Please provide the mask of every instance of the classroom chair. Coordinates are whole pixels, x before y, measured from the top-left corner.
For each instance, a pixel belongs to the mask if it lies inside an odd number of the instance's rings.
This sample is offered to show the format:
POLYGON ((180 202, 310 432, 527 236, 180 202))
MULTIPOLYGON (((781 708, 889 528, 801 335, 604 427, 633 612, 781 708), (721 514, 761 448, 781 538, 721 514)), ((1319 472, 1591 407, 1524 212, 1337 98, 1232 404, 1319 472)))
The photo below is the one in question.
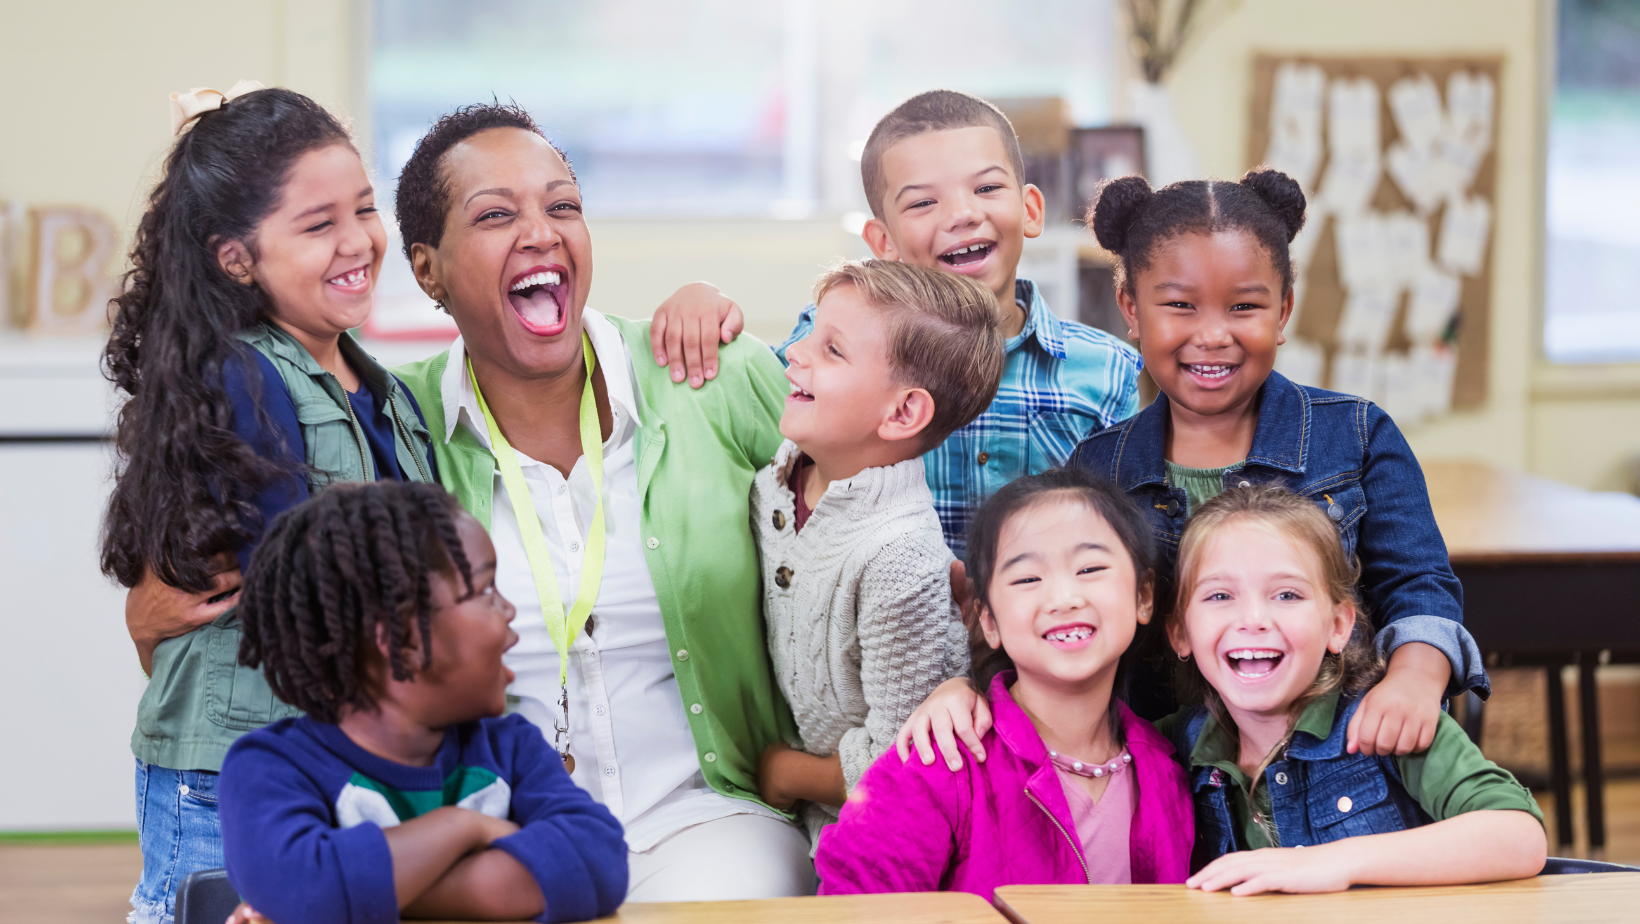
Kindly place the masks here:
POLYGON ((192 872, 182 881, 177 894, 174 919, 176 924, 223 924, 239 903, 240 899, 235 889, 229 882, 225 868, 192 872))
POLYGON ((1578 874, 1597 873, 1630 872, 1640 873, 1640 867, 1600 861, 1570 858, 1549 857, 1539 875, 1578 874))

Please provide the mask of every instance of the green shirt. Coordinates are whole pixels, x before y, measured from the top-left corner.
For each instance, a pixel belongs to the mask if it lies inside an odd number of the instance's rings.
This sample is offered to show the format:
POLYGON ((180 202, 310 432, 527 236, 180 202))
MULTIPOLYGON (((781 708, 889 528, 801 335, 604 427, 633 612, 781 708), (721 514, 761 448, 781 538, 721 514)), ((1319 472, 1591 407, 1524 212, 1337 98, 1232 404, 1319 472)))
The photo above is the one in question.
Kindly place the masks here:
MULTIPOLYGON (((1406 791, 1436 822, 1468 812, 1487 810, 1524 810, 1542 822, 1543 814, 1532 796, 1512 775, 1486 758, 1454 719, 1442 712, 1436 734, 1428 751, 1393 758, 1406 791)), ((1271 813, 1268 782, 1249 797, 1249 778, 1238 764, 1239 748, 1228 733, 1209 716, 1190 754, 1190 770, 1209 767, 1222 771, 1236 786, 1227 788, 1227 800, 1239 831, 1238 850, 1280 846, 1271 813)), ((1312 702, 1299 717, 1295 730, 1325 740, 1332 731, 1342 692, 1336 690, 1312 702)), ((1157 722, 1159 731, 1170 737, 1188 710, 1182 710, 1157 722)))
POLYGON ((1190 468, 1164 460, 1168 485, 1185 490, 1187 499, 1187 516, 1206 502, 1224 491, 1224 476, 1228 472, 1242 468, 1245 464, 1245 460, 1224 467, 1214 468, 1190 468))
MULTIPOLYGON (((606 315, 623 336, 636 382, 641 427, 634 440, 646 561, 655 589, 678 683, 705 780, 717 793, 760 803, 756 775, 759 757, 770 743, 795 738, 795 724, 775 682, 765 640, 759 559, 750 525, 751 484, 756 473, 770 462, 782 442, 778 424, 790 389, 780 362, 766 345, 746 334, 719 350, 719 373, 708 387, 697 390, 671 381, 669 369, 652 363, 648 324, 606 315)), ((447 427, 441 383, 449 352, 393 370, 405 381, 426 416, 441 482, 488 529, 494 498, 495 457, 464 427, 447 427)))

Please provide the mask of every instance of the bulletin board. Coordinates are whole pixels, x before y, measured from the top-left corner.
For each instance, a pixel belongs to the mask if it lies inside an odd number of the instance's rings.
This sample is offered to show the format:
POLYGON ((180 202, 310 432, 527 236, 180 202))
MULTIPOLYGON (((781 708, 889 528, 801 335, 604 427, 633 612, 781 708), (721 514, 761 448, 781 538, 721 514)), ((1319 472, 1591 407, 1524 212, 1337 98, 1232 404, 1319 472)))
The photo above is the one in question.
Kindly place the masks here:
POLYGON ((1247 159, 1250 164, 1270 164, 1298 178, 1310 203, 1306 227, 1292 247, 1298 283, 1294 315, 1277 366, 1297 381, 1372 398, 1403 425, 1484 403, 1487 390, 1491 258, 1496 196, 1495 142, 1502 59, 1498 57, 1325 57, 1261 54, 1254 59, 1247 159))

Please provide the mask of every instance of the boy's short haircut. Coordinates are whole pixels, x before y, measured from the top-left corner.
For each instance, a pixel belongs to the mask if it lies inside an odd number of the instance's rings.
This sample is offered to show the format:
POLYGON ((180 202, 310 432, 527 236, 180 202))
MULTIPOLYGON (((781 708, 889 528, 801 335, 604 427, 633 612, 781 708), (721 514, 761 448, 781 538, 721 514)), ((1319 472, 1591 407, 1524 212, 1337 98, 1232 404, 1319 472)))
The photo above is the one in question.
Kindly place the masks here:
POLYGON ((816 305, 831 290, 841 285, 853 285, 869 304, 885 313, 889 323, 889 362, 894 374, 907 384, 926 389, 934 400, 934 414, 920 437, 925 451, 939 445, 953 432, 975 419, 989 407, 999 387, 1005 363, 1005 344, 993 294, 980 283, 968 277, 895 261, 873 260, 843 262, 819 277, 813 294, 816 305))
POLYGON ((974 127, 993 127, 1000 136, 1017 182, 1024 184, 1024 164, 1017 136, 1009 119, 1000 109, 983 99, 956 91, 940 89, 921 93, 905 101, 879 120, 867 140, 861 159, 862 179, 865 193, 873 215, 879 219, 883 217, 887 181, 882 169, 882 157, 889 148, 904 139, 931 132, 974 127))

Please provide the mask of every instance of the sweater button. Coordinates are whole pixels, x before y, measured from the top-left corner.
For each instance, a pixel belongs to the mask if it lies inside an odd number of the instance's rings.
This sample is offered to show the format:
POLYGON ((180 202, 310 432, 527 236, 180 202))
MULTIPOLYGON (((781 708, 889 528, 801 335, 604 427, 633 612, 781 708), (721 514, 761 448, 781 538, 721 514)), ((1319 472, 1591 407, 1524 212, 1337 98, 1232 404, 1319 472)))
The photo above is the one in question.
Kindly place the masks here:
POLYGON ((646 543, 648 549, 653 550, 657 549, 660 543, 658 538, 651 536, 646 543))
POLYGON ((680 661, 687 661, 689 657, 689 652, 685 649, 679 649, 676 653, 676 658, 680 661))
POLYGON ((793 572, 788 566, 782 566, 777 569, 776 574, 775 582, 778 587, 782 589, 789 589, 793 572))
POLYGON ((717 761, 717 755, 713 752, 707 752, 703 755, 703 759, 708 763, 711 763, 717 761))
POLYGON ((982 466, 987 464, 990 458, 988 452, 982 451, 977 456, 977 463, 982 466))
POLYGON ((689 709, 692 714, 698 715, 703 712, 703 707, 700 703, 696 703, 690 705, 689 709))
POLYGON ((777 510, 773 512, 772 518, 773 524, 776 530, 783 530, 786 522, 786 517, 782 511, 777 510))

